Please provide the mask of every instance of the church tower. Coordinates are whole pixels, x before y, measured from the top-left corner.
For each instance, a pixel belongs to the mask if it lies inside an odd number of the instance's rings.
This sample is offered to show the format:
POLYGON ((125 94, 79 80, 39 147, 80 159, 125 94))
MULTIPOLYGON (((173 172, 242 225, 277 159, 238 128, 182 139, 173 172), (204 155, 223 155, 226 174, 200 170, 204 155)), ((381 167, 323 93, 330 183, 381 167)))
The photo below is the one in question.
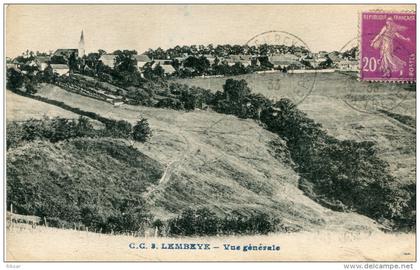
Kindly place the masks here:
POLYGON ((78 54, 79 57, 83 57, 85 55, 85 51, 84 46, 85 46, 84 39, 84 35, 83 30, 82 30, 79 43, 78 54))

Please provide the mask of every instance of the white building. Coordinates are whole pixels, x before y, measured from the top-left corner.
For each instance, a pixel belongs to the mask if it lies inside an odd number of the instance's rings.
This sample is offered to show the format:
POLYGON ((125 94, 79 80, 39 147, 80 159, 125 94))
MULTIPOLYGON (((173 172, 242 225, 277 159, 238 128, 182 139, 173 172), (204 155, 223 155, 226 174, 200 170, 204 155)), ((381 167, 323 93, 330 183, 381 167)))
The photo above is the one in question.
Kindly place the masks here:
POLYGON ((235 65, 236 63, 240 63, 244 66, 246 67, 251 65, 252 63, 252 56, 250 55, 230 55, 229 57, 224 60, 226 60, 228 65, 231 66, 235 65))
POLYGON ((50 65, 52 69, 54 74, 55 73, 59 75, 59 76, 68 75, 69 71, 69 69, 68 65, 64 64, 50 64, 50 65))
POLYGON ((38 67, 38 68, 40 71, 44 71, 48 66, 49 64, 48 62, 50 61, 50 57, 48 56, 36 56, 35 58, 35 62, 38 67))
POLYGON ((139 55, 135 55, 133 56, 136 62, 136 65, 139 70, 143 69, 146 64, 150 62, 151 62, 151 60, 147 55, 143 54, 139 55))
POLYGON ((161 66, 164 71, 165 75, 170 75, 176 72, 175 68, 171 65, 167 64, 163 64, 157 63, 155 62, 152 66, 153 69, 157 67, 159 65, 161 66))
POLYGON ((103 54, 99 59, 103 64, 109 67, 114 68, 114 66, 117 55, 111 54, 103 54))
POLYGON ((293 65, 294 66, 301 68, 302 68, 305 66, 299 62, 299 57, 289 53, 286 54, 282 54, 269 56, 269 62, 276 68, 280 67, 281 68, 285 68, 293 65))

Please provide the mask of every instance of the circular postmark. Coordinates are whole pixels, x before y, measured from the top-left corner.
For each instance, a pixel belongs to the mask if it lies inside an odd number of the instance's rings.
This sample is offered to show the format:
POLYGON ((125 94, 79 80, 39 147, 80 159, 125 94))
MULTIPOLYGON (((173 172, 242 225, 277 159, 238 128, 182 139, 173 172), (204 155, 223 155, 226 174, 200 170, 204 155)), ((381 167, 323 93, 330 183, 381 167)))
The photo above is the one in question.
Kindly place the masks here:
POLYGON ((360 80, 359 43, 359 39, 356 37, 347 42, 340 50, 341 58, 338 68, 344 79, 344 94, 342 98, 345 103, 354 110, 364 113, 370 113, 375 114, 387 111, 392 111, 401 106, 402 103, 414 93, 415 85, 398 82, 374 81, 366 81, 360 80))
POLYGON ((258 51, 258 56, 260 60, 260 65, 263 65, 262 60, 267 61, 273 65, 270 69, 263 69, 253 73, 253 79, 259 82, 265 89, 261 91, 266 97, 275 101, 281 98, 288 98, 297 105, 305 100, 307 96, 311 93, 314 87, 317 74, 317 70, 311 67, 311 63, 313 58, 313 54, 306 43, 302 39, 295 35, 288 32, 272 30, 255 35, 245 43, 248 47, 258 51))

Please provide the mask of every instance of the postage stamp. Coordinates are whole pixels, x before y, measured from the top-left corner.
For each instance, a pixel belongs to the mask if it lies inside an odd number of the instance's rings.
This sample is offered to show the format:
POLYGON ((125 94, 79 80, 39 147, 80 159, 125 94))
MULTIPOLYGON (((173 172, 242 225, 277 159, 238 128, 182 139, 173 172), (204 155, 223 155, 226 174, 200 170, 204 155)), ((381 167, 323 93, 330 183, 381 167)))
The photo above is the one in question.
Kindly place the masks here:
POLYGON ((363 12, 361 15, 361 22, 360 29, 361 33, 360 42, 361 49, 360 66, 360 76, 362 80, 403 82, 416 82, 416 16, 412 13, 390 12, 376 12, 363 12))
MULTIPOLYGON (((344 83, 344 88, 347 94, 343 97, 343 101, 351 108, 363 113, 370 113, 375 114, 380 113, 381 110, 393 111, 400 107, 399 111, 405 107, 400 105, 404 102, 410 99, 414 93, 412 84, 408 84, 394 83, 390 84, 385 81, 378 81, 372 82, 359 80, 359 76, 348 72, 342 74, 346 76, 344 83), (389 93, 385 95, 384 93, 389 93)), ((342 54, 347 54, 353 50, 355 50, 355 55, 356 59, 359 59, 359 50, 354 49, 359 47, 359 37, 355 37, 346 42, 339 52, 342 54)))

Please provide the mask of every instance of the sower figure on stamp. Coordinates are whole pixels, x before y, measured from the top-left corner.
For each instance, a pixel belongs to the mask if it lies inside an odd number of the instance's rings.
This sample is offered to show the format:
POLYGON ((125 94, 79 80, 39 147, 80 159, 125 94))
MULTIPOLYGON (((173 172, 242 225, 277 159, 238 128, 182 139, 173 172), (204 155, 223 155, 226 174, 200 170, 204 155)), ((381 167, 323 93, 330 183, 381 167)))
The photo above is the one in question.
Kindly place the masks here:
POLYGON ((400 72, 400 76, 404 75, 403 74, 403 69, 407 64, 407 63, 394 54, 394 39, 398 38, 405 41, 410 42, 410 37, 405 37, 397 31, 403 31, 407 29, 407 27, 400 25, 396 24, 391 17, 388 17, 384 26, 379 33, 371 42, 370 46, 376 49, 380 48, 380 71, 384 72, 383 77, 391 77, 391 72, 400 72))

